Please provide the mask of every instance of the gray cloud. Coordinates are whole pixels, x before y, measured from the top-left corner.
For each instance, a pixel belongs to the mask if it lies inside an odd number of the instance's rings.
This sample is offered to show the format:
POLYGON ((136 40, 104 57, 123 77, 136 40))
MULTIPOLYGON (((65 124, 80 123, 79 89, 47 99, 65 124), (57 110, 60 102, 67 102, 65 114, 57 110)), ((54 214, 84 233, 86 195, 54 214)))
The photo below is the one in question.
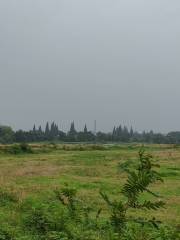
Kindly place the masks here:
POLYGON ((180 100, 180 67, 180 2, 176 0, 153 0, 149 1, 139 0, 58 0, 1 0, 0 5, 0 106, 1 111, 0 122, 11 125, 15 128, 30 128, 33 123, 42 124, 47 120, 55 120, 66 130, 70 121, 74 119, 80 129, 86 121, 89 127, 93 129, 93 120, 97 119, 98 129, 108 131, 112 129, 113 125, 121 123, 132 125, 138 130, 151 129, 164 132, 180 129, 180 113, 178 107, 180 100))

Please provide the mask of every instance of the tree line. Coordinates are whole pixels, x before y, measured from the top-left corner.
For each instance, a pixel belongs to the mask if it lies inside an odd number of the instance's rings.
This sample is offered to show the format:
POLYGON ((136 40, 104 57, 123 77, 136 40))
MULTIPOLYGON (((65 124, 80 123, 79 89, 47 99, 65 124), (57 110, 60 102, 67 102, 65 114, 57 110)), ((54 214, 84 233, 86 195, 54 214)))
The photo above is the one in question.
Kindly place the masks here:
POLYGON ((112 132, 107 133, 100 131, 96 133, 92 132, 93 131, 88 130, 86 123, 84 127, 80 132, 76 130, 74 122, 71 123, 69 131, 65 132, 61 130, 55 122, 51 123, 47 122, 45 127, 43 130, 42 126, 37 127, 34 125, 32 129, 28 131, 23 130, 13 131, 11 127, 7 126, 0 126, 0 143, 3 144, 17 142, 39 142, 48 141, 71 142, 100 142, 104 143, 113 142, 120 142, 124 143, 137 142, 143 143, 172 144, 180 144, 180 131, 175 132, 171 132, 167 134, 158 133, 154 133, 152 130, 147 132, 145 131, 140 133, 136 131, 131 127, 130 129, 126 126, 119 125, 119 126, 113 128, 112 132))

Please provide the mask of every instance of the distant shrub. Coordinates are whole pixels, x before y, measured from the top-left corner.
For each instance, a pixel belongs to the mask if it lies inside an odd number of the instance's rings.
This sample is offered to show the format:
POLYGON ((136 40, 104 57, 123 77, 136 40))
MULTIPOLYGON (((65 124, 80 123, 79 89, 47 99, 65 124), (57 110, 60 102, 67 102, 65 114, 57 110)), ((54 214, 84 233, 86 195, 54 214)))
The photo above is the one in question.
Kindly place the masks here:
POLYGON ((64 151, 69 151, 73 149, 71 147, 67 145, 63 145, 62 148, 64 151))
POLYGON ((105 150, 106 150, 106 148, 103 144, 99 145, 95 144, 94 145, 90 145, 89 148, 91 150, 102 150, 100 151, 105 150))
POLYGON ((93 151, 98 150, 102 151, 108 149, 102 144, 103 145, 91 144, 75 144, 69 145, 71 144, 67 144, 62 146, 62 150, 69 151, 93 151))
POLYGON ((49 143, 50 147, 51 148, 55 150, 58 149, 58 145, 54 142, 51 142, 49 143))
POLYGON ((26 143, 21 143, 20 146, 21 151, 24 153, 32 153, 33 152, 31 147, 29 147, 31 146, 26 143))
POLYGON ((21 148, 19 144, 14 144, 8 147, 6 148, 8 149, 5 149, 6 152, 12 154, 18 154, 22 153, 21 148))
POLYGON ((5 152, 12 154, 16 154, 29 153, 33 153, 33 151, 31 147, 26 143, 23 143, 19 144, 15 144, 8 146, 5 150, 5 152))

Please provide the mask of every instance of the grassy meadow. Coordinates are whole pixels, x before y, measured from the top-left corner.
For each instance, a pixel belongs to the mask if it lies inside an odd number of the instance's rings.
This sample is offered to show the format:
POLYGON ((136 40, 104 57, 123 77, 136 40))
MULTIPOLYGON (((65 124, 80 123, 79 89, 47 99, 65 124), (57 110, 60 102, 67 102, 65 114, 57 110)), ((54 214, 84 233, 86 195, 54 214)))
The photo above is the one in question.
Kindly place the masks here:
MULTIPOLYGON (((124 162, 130 161, 136 163, 140 145, 133 144, 115 145, 91 145, 35 144, 31 146, 33 153, 26 153, 16 154, 4 150, 9 146, 0 146, 0 184, 1 188, 0 197, 0 221, 14 227, 20 226, 20 221, 22 209, 28 207, 28 202, 32 203, 37 201, 47 202, 51 202, 53 198, 53 190, 62 188, 68 186, 77 189, 77 196, 81 199, 92 206, 95 212, 102 208, 101 216, 105 219, 108 213, 106 204, 98 192, 102 190, 108 194, 113 199, 121 198, 121 187, 126 182, 127 174, 122 171, 121 166, 124 162), (15 203, 1 193, 4 191, 12 193, 18 198, 18 202, 15 203)), ((156 193, 160 195, 163 200, 166 204, 164 208, 157 211, 143 211, 139 213, 148 218, 151 214, 166 224, 177 227, 180 222, 180 147, 173 145, 144 145, 146 152, 151 153, 155 162, 162 166, 158 170, 165 181, 153 184, 151 189, 156 193)), ((144 194, 142 198, 148 199, 150 195, 144 194)), ((131 211, 130 215, 135 215, 137 211, 131 211)), ((34 239, 32 238, 18 238, 21 239, 34 239)), ((66 238, 57 238, 61 240, 66 238)))

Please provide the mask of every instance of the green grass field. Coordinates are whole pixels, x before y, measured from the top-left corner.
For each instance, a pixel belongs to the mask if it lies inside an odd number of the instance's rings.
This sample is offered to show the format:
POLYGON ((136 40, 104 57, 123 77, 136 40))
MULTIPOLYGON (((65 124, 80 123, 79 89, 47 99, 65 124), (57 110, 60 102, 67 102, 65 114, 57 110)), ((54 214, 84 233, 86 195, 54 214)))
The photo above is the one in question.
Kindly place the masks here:
MULTIPOLYGON (((121 198, 121 188, 127 177, 125 173, 121 171, 119 165, 128 160, 137 161, 138 153, 140 145, 103 145, 98 147, 94 147, 90 145, 51 145, 37 145, 31 145, 34 153, 26 154, 16 154, 4 153, 3 148, 1 145, 0 162, 0 182, 1 188, 14 193, 19 197, 19 204, 26 199, 51 200, 53 189, 60 188, 67 186, 72 187, 77 189, 79 198, 92 205, 95 210, 102 208, 102 216, 106 217, 107 211, 107 207, 105 203, 102 199, 99 193, 100 189, 104 191, 113 198, 121 198)), ((152 186, 153 191, 159 194, 166 203, 166 207, 151 214, 161 220, 165 223, 176 226, 180 223, 180 147, 172 145, 145 145, 146 151, 152 154, 156 163, 160 164, 161 168, 159 170, 164 180, 164 184, 160 182, 152 186)), ((18 224, 19 213, 21 210, 19 206, 14 207, 13 204, 0 204, 0 221, 6 222, 10 224, 18 224)), ((141 213, 144 216, 149 216, 149 212, 145 211, 141 213)), ((144 195, 143 198, 148 198, 148 195, 144 195)), ((136 214, 136 211, 129 214, 136 214)))

